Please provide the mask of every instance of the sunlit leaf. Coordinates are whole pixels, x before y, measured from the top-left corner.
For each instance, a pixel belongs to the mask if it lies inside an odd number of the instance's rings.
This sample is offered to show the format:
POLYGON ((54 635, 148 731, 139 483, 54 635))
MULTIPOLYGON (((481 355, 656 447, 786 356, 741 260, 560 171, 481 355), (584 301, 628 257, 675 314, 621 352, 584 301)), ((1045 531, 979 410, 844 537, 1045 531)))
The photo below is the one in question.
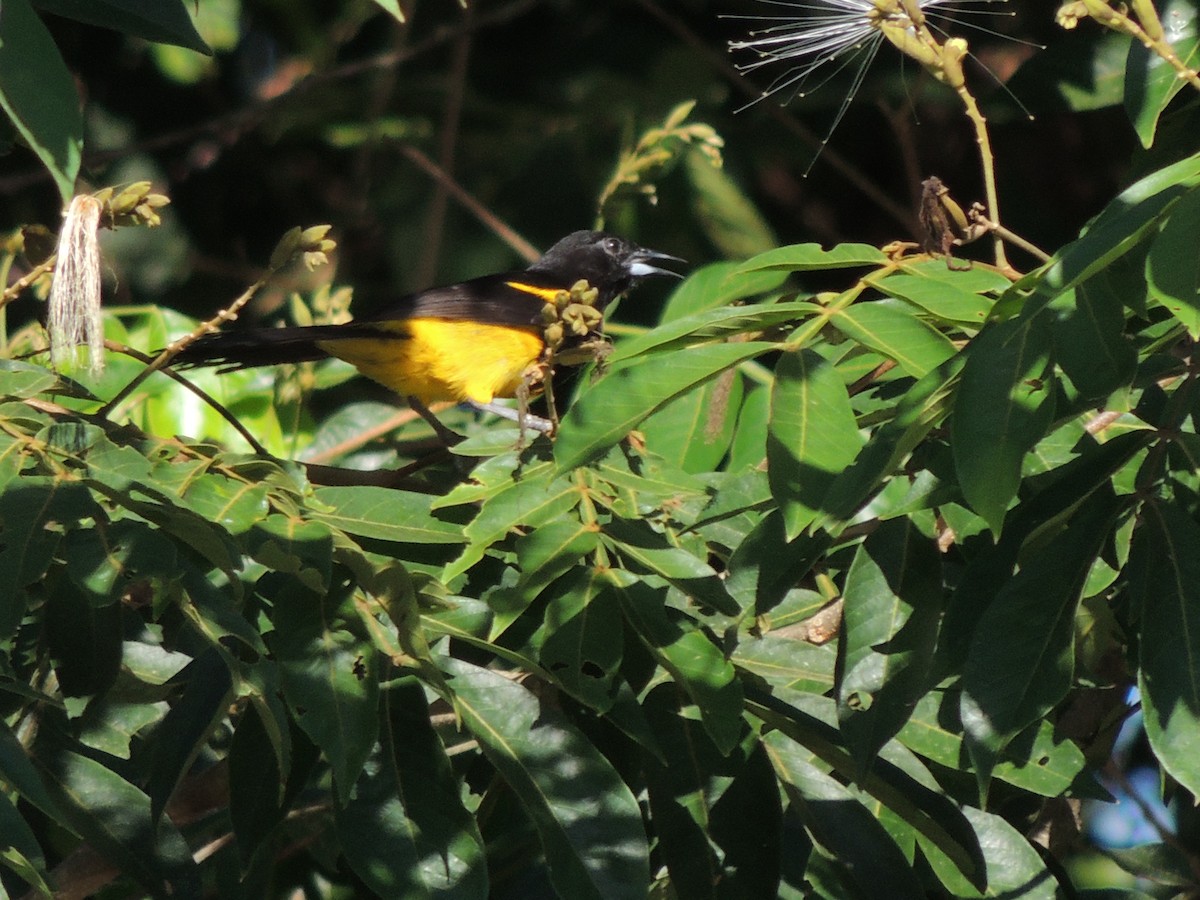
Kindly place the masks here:
POLYGON ((1200 335, 1200 267, 1190 241, 1200 224, 1200 189, 1192 189, 1179 200, 1162 230, 1152 243, 1146 263, 1147 284, 1150 296, 1166 307, 1188 330, 1193 337, 1200 335))
POLYGON ((64 207, 70 201, 81 160, 83 137, 83 121, 80 98, 76 90, 74 78, 64 62, 49 32, 26 0, 5 0, 0 13, 0 106, 23 139, 36 154, 53 178, 64 207))
POLYGON ((745 361, 774 348, 773 344, 762 342, 741 342, 688 348, 672 354, 659 356, 612 372, 583 393, 573 405, 564 419, 555 444, 555 458, 561 470, 569 469, 595 459, 623 439, 647 417, 677 397, 745 361))
POLYGON ((579 731, 554 710, 542 706, 529 690, 497 673, 448 658, 443 661, 456 711, 531 819, 541 841, 551 879, 560 896, 590 900, 644 900, 650 879, 648 850, 640 812, 634 796, 605 759, 579 731))
POLYGON ((840 473, 854 461, 862 443, 844 382, 835 367, 811 350, 797 350, 784 354, 777 367, 771 403, 771 418, 767 440, 768 468, 772 492, 783 514, 788 538, 793 539, 824 510, 823 501, 840 473))
MULTIPOLYGON (((1141 41, 1133 40, 1130 45, 1125 71, 1124 106, 1144 148, 1153 144, 1160 117, 1172 99, 1187 84, 1156 48, 1147 47, 1141 41)), ((1159 5, 1158 14, 1165 31, 1164 42, 1185 67, 1195 69, 1198 49, 1197 30, 1197 10, 1193 4, 1179 0, 1169 0, 1159 5)))

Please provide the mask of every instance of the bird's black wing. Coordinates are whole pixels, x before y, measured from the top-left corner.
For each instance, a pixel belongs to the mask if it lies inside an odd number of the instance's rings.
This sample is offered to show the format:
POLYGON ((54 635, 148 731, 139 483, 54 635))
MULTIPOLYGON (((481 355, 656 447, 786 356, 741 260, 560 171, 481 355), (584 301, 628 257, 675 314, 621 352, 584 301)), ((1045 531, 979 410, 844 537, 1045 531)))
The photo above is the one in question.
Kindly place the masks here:
POLYGON ((542 308, 563 286, 553 283, 545 277, 521 271, 510 273, 485 276, 456 284, 433 288, 400 298, 357 320, 364 323, 417 318, 433 318, 479 322, 485 324, 520 327, 537 326, 542 323, 542 308))

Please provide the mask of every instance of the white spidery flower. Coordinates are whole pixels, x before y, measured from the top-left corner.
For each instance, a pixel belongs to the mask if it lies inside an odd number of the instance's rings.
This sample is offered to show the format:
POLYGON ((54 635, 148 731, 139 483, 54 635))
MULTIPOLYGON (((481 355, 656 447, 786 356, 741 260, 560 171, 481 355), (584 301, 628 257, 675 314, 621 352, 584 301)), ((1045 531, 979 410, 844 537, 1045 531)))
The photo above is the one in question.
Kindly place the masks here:
POLYGON ((850 89, 833 123, 835 128, 862 82, 868 68, 886 37, 885 31, 894 35, 906 31, 914 36, 929 29, 945 37, 946 33, 940 22, 958 22, 953 13, 966 13, 971 11, 951 8, 975 4, 1002 3, 1006 0, 758 0, 781 11, 772 14, 727 16, 756 23, 747 40, 729 42, 731 51, 750 51, 758 57, 738 66, 739 71, 748 72, 779 64, 788 65, 750 105, 782 92, 787 92, 786 102, 812 92, 858 59, 858 67, 853 76, 850 89), (808 85, 809 78, 823 69, 822 79, 814 85, 808 85))

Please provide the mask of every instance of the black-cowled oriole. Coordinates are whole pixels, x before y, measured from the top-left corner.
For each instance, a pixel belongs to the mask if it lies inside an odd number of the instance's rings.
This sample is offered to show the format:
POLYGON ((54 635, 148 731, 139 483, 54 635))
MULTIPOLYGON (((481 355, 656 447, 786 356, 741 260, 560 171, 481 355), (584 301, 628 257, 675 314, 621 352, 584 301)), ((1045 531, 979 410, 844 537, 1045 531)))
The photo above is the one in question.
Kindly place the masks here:
POLYGON ((236 369, 336 357, 349 363, 361 373, 404 396, 426 403, 440 401, 490 403, 494 398, 516 396, 531 368, 540 361, 546 341, 543 308, 582 279, 598 292, 594 305, 599 311, 646 276, 677 274, 654 263, 681 259, 643 248, 605 232, 577 231, 560 240, 527 269, 491 275, 407 295, 368 316, 344 324, 247 329, 208 334, 183 349, 172 362, 185 366, 217 365, 236 369))

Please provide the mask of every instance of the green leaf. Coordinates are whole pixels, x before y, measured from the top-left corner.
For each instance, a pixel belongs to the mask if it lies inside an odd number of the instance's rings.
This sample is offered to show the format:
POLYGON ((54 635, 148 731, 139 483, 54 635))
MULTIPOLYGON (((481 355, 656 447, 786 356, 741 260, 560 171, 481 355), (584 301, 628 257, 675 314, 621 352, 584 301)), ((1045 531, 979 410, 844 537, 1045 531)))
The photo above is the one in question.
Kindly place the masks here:
POLYGON ((16 360, 2 359, 0 363, 0 397, 25 398, 35 396, 61 384, 61 380, 56 373, 44 367, 16 360))
POLYGON ((702 473, 715 470, 725 456, 734 434, 743 393, 743 379, 735 371, 727 371, 716 380, 671 402, 647 419, 642 426, 647 450, 689 473, 702 473))
POLYGON ((330 527, 323 523, 305 521, 297 517, 272 514, 260 519, 250 540, 251 554, 254 560, 276 571, 294 576, 309 589, 318 593, 326 592, 330 585, 333 556, 334 536, 330 527))
POLYGON ((837 311, 830 319, 831 324, 848 337, 892 360, 907 374, 919 379, 958 352, 952 342, 905 307, 884 302, 858 303, 837 311))
POLYGON ((829 644, 820 646, 768 632, 759 638, 742 637, 730 659, 739 670, 762 679, 771 686, 793 691, 823 695, 833 687, 837 651, 829 644))
POLYGON ((446 565, 441 580, 448 582, 461 575, 482 558, 488 549, 518 527, 535 528, 565 516, 578 504, 581 496, 577 486, 567 477, 552 478, 549 471, 545 470, 536 475, 524 478, 490 498, 481 508, 476 516, 462 531, 469 543, 460 556, 446 565))
POLYGON ((1196 736, 1200 731, 1200 649, 1194 637, 1200 633, 1200 527, 1173 503, 1157 501, 1145 503, 1135 532, 1128 566, 1131 590, 1136 600, 1140 625, 1138 682, 1143 707, 1147 736, 1163 768, 1195 795, 1200 795, 1200 755, 1196 751, 1196 736))
POLYGON ((686 348, 674 353, 654 357, 635 365, 612 371, 584 392, 572 406, 563 421, 555 443, 555 456, 560 472, 594 460, 628 435, 640 422, 675 398, 749 359, 775 348, 774 344, 763 342, 741 342, 686 348))
POLYGON ((980 891, 968 882, 934 845, 919 837, 921 849, 938 877, 956 898, 998 898, 1019 897, 1023 900, 1056 900, 1063 895, 1061 886, 1039 853, 1023 835, 1003 818, 965 805, 963 812, 978 836, 985 858, 987 891, 980 891))
POLYGON ((631 522, 614 517, 602 534, 602 540, 622 559, 636 563, 635 569, 641 568, 658 575, 701 604, 709 606, 725 615, 736 616, 741 615, 741 608, 728 593, 721 579, 706 559, 702 559, 682 547, 672 545, 666 537, 641 522, 631 522))
POLYGON ((940 260, 932 264, 918 264, 883 279, 871 281, 872 286, 885 295, 898 298, 926 311, 942 321, 977 326, 983 326, 995 301, 980 294, 1003 291, 1012 284, 1007 278, 982 268, 950 269, 940 260))
POLYGON ((985 792, 997 756, 1017 733, 1046 715, 1069 691, 1074 665, 1074 619, 1081 591, 1089 572, 1111 532, 1114 519, 1128 501, 1116 498, 1110 488, 1098 491, 1085 499, 1059 532, 1026 561, 1018 573, 1003 584, 996 598, 986 607, 974 632, 963 673, 961 719, 981 790, 985 792))
POLYGON ((993 532, 999 534, 1008 506, 1017 493, 1024 456, 1044 435, 1053 412, 1053 395, 1040 380, 1046 372, 1050 346, 1046 324, 1038 315, 995 324, 981 332, 968 347, 951 420, 954 461, 962 491, 971 507, 986 521, 993 532))
POLYGON ((705 728, 720 752, 728 753, 738 744, 745 728, 742 716, 742 690, 732 665, 717 646, 695 624, 687 620, 673 621, 667 614, 661 592, 639 581, 624 583, 615 571, 609 574, 613 579, 613 588, 626 619, 660 665, 665 668, 698 708, 705 728))
POLYGON ((793 539, 824 510, 823 503, 831 487, 842 471, 852 464, 862 444, 847 390, 841 376, 831 363, 811 350, 793 350, 783 355, 777 366, 771 402, 771 418, 767 443, 768 470, 772 492, 784 517, 787 539, 793 539))
POLYGON ((248 868, 251 860, 270 832, 283 819, 284 811, 282 805, 285 776, 282 772, 261 712, 256 704, 248 704, 236 724, 227 758, 228 762, 230 791, 229 813, 243 869, 248 868))
POLYGON ((400 23, 406 23, 406 18, 404 12, 399 4, 399 0, 373 0, 378 5, 386 12, 394 17, 400 23))
POLYGON ((79 589, 89 595, 94 606, 126 597, 131 590, 154 586, 157 594, 178 573, 177 546, 161 533, 144 522, 126 519, 106 525, 99 523, 92 529, 71 531, 64 537, 63 552, 67 561, 67 574, 79 589))
POLYGON ((717 165, 697 149, 691 148, 684 157, 684 167, 693 190, 690 196, 696 222, 723 257, 738 259, 776 247, 778 243, 768 222, 724 167, 717 165))
POLYGON ((8 788, 14 791, 25 801, 35 807, 53 822, 65 822, 65 817, 51 794, 43 784, 32 760, 19 740, 7 724, 0 722, 0 778, 8 788))
POLYGON ((1056 37, 1049 47, 1035 54, 1020 67, 1007 85, 1035 117, 1050 113, 1082 112, 1114 106, 1122 102, 1126 66, 1131 39, 1128 35, 1106 29, 1081 27, 1056 37))
POLYGON ((5 0, 0 11, 0 106, 19 133, 52 175, 64 205, 71 200, 81 160, 83 137, 83 122, 80 99, 73 78, 46 28, 26 0, 5 0))
POLYGON ((667 867, 675 896, 693 898, 774 897, 778 878, 780 848, 774 836, 781 819, 778 788, 770 764, 753 737, 727 755, 719 751, 701 726, 680 707, 680 694, 665 683, 650 690, 643 703, 649 724, 665 752, 665 762, 648 754, 643 757, 649 803, 660 854, 667 867), (745 827, 750 820, 756 827, 745 827))
POLYGON ((964 354, 956 354, 939 368, 929 373, 910 388, 895 406, 892 417, 877 428, 853 463, 839 474, 830 488, 825 503, 827 517, 821 523, 844 522, 856 516, 864 502, 900 467, 904 460, 948 414, 965 358, 964 354))
POLYGON ((737 278, 728 277, 742 265, 732 260, 707 264, 691 271, 684 282, 670 295, 664 308, 660 321, 664 323, 707 310, 730 305, 734 301, 766 293, 780 286, 787 278, 787 273, 782 271, 768 271, 754 275, 743 275, 737 278))
POLYGON ((266 586, 274 603, 273 621, 276 635, 271 648, 280 666, 284 695, 300 726, 322 752, 333 768, 335 785, 342 804, 350 799, 355 780, 376 739, 378 727, 377 704, 378 692, 377 655, 371 643, 357 634, 357 618, 351 597, 333 593, 321 596, 298 588, 294 583, 281 578, 266 586))
POLYGON ((1054 326, 1054 357, 1084 399, 1099 401, 1133 380, 1137 362, 1137 351, 1125 335, 1124 298, 1108 289, 1108 280, 1102 277, 1095 277, 1059 297, 1051 307, 1057 316, 1054 326))
MULTIPOLYGON (((901 820, 907 828, 936 845, 965 877, 982 886, 984 860, 977 837, 957 804, 941 791, 936 781, 915 757, 893 743, 888 745, 865 776, 856 780, 857 789, 868 795, 901 820)), ((786 698, 757 696, 747 701, 747 711, 789 738, 806 754, 818 760, 825 770, 834 769, 847 782, 854 780, 856 766, 842 743, 836 724, 836 705, 828 698, 788 693, 786 698)))
POLYGON ((488 605, 495 613, 488 639, 494 640, 511 625, 549 584, 577 565, 599 545, 599 534, 594 528, 575 519, 549 522, 517 539, 515 545, 519 575, 516 585, 499 589, 488 596, 488 605))
POLYGON ((163 719, 169 708, 166 702, 150 702, 126 703, 109 701, 106 694, 92 699, 79 722, 80 727, 79 740, 84 745, 123 759, 129 759, 131 755, 130 745, 135 735, 148 726, 163 719))
POLYGON ((232 534, 241 534, 267 517, 269 509, 267 500, 268 485, 264 483, 245 482, 215 475, 204 475, 193 480, 182 495, 184 504, 203 518, 224 528, 232 534))
POLYGON ((153 42, 169 44, 211 55, 212 51, 197 32, 183 0, 33 0, 33 4, 41 10, 89 24, 118 31, 153 42))
POLYGON ((826 552, 832 539, 827 532, 822 531, 788 541, 784 533, 783 517, 778 510, 773 510, 756 525, 735 550, 728 564, 730 592, 744 604, 748 598, 753 598, 757 615, 764 615, 783 600, 801 578, 808 574, 826 552))
POLYGON ((811 838, 836 864, 838 868, 863 897, 879 896, 880 887, 885 885, 888 898, 923 900, 926 895, 903 853, 873 814, 844 786, 813 764, 811 754, 782 733, 774 730, 765 737, 764 744, 778 775, 798 802, 798 811, 811 838))
POLYGON ((85 486, 77 482, 65 482, 46 477, 25 476, 6 487, 0 495, 0 626, 0 637, 7 639, 17 627, 26 612, 25 587, 41 580, 49 567, 65 530, 86 519, 102 516, 100 509, 85 486), (62 530, 46 528, 48 522, 56 522, 62 530))
POLYGON ((46 647, 54 658, 59 687, 64 695, 79 697, 104 693, 116 679, 120 669, 122 646, 121 606, 78 590, 66 580, 58 580, 43 611, 46 647))
POLYGON ((1200 184, 1200 153, 1147 175, 1118 195, 1088 226, 1079 238, 1058 251, 1051 262, 1034 275, 1021 280, 1000 299, 995 313, 1002 318, 1018 308, 1036 314, 1041 304, 1098 274, 1155 233, 1160 222, 1184 193, 1200 184), (1033 296, 1025 295, 1031 281, 1034 285, 1033 296))
POLYGON ((1181 848, 1167 843, 1151 843, 1128 848, 1110 848, 1105 851, 1106 855, 1124 869, 1139 878, 1181 889, 1191 888, 1195 883, 1195 874, 1188 858, 1181 848))
POLYGON ((887 257, 882 251, 872 245, 848 243, 837 245, 826 252, 819 244, 807 243, 775 248, 743 262, 729 278, 734 281, 744 274, 755 273, 766 270, 804 271, 879 266, 887 262, 887 257))
POLYGON ((1192 155, 1154 171, 1144 176, 1120 193, 1088 226, 1087 233, 1106 227, 1115 221, 1124 221, 1129 224, 1140 223, 1154 207, 1142 207, 1143 202, 1156 196, 1165 194, 1170 199, 1177 196, 1181 191, 1200 185, 1200 152, 1192 155))
POLYGON ((732 473, 751 467, 757 467, 766 457, 766 438, 770 414, 770 389, 763 385, 755 385, 747 391, 739 411, 736 429, 731 445, 725 471, 732 473))
POLYGON ((883 522, 859 547, 846 577, 842 631, 839 639, 840 673, 837 689, 839 725, 862 771, 904 724, 918 699, 926 690, 943 602, 940 552, 932 539, 924 537, 907 518, 883 522))
MULTIPOLYGON (((40 846, 34 834, 14 804, 7 796, 0 794, 0 834, 4 834, 4 841, 0 848, 0 864, 9 869, 33 889, 27 896, 33 896, 35 891, 42 898, 53 898, 54 890, 49 886, 45 860, 40 846)), ((9 894, 0 883, 0 898, 8 900, 9 894)))
POLYGON ((599 713, 605 713, 614 703, 617 688, 613 680, 623 657, 623 632, 620 608, 598 572, 581 568, 556 584, 554 594, 547 604, 542 626, 534 640, 540 643, 539 662, 569 694, 599 713))
POLYGON ((993 549, 975 554, 959 579, 942 624, 938 651, 946 670, 958 672, 964 667, 978 621, 1001 588, 1010 582, 1023 543, 1033 534, 1054 535, 1066 525, 1084 499, 1099 490, 1109 490, 1115 474, 1131 468, 1156 435, 1150 429, 1136 429, 1119 434, 1102 444, 1082 441, 1079 456, 1062 467, 1049 486, 1020 503, 1013 511, 1011 521, 993 549))
POLYGON ((179 676, 185 687, 156 733, 149 774, 146 780, 146 791, 152 800, 151 811, 154 822, 158 821, 167 802, 195 759, 204 749, 212 732, 226 717, 232 693, 231 675, 219 653, 209 650, 194 660, 179 676))
POLYGON ((1150 296, 1165 307, 1186 327, 1193 338, 1200 336, 1200 263, 1194 250, 1195 236, 1200 225, 1200 189, 1192 189, 1182 196, 1173 209, 1162 230, 1152 242, 1146 263, 1147 284, 1150 296))
POLYGON ((335 812, 338 836, 348 864, 379 897, 407 897, 413 900, 482 900, 488 896, 488 882, 483 840, 473 817, 462 805, 459 784, 439 739, 430 724, 428 705, 419 682, 407 677, 385 692, 381 743, 359 777, 352 802, 335 812))
POLYGON ((152 822, 149 796, 97 761, 68 750, 59 750, 55 753, 40 755, 43 782, 70 827, 84 838, 99 855, 123 873, 132 877, 155 898, 200 896, 200 875, 187 844, 170 820, 152 822))
MULTIPOLYGON (((1054 724, 1048 720, 1041 720, 1014 738, 1005 749, 993 772, 995 778, 1045 797, 1058 797, 1068 790, 1088 765, 1083 753, 1072 741, 1056 737, 1054 724)), ((911 716, 897 736, 899 741, 916 753, 950 769, 969 769, 970 765, 963 750, 962 726, 959 716, 960 691, 930 691, 918 701, 911 716)))
POLYGON ((649 853, 640 810, 633 794, 591 742, 552 707, 543 707, 529 690, 502 675, 452 658, 441 661, 449 680, 454 708, 489 760, 518 799, 536 829, 543 848, 551 882, 560 896, 580 900, 645 900, 650 882, 649 853))
POLYGON ((321 487, 314 492, 315 504, 310 513, 312 519, 358 536, 402 543, 435 544, 462 543, 464 539, 462 525, 437 519, 431 513, 433 496, 371 486, 321 487))
MULTIPOLYGON (((1124 107, 1143 147, 1152 147, 1159 119, 1171 100, 1187 83, 1177 75, 1175 68, 1158 52, 1136 40, 1131 42, 1125 69, 1124 107)), ((1165 41, 1185 66, 1195 69, 1198 44, 1196 5, 1184 0, 1169 0, 1159 4, 1158 14, 1165 27, 1165 41)))

